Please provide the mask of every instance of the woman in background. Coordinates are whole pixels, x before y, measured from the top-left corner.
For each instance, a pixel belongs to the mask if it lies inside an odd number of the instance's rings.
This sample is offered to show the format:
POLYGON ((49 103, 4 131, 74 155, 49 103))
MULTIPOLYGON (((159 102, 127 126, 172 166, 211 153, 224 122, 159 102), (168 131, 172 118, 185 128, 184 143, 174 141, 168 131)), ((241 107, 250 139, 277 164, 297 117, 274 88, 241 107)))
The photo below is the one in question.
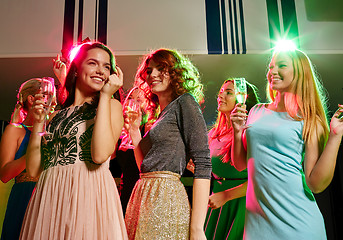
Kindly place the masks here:
MULTIPOLYGON (((243 235, 245 215, 245 207, 247 180, 247 171, 245 170, 240 172, 235 169, 231 161, 231 146, 233 135, 233 131, 230 120, 230 115, 236 104, 237 104, 234 84, 235 78, 229 78, 224 83, 221 88, 217 98, 218 106, 218 114, 216 122, 209 132, 209 145, 211 153, 213 188, 213 192, 209 199, 209 206, 205 223, 205 231, 207 239, 216 240, 228 239, 235 240, 242 239, 243 235)), ((254 86, 247 82, 247 97, 246 104, 248 110, 260 101, 254 86)))
POLYGON ((26 164, 25 154, 29 140, 34 119, 32 106, 34 101, 34 95, 39 93, 42 79, 38 78, 34 78, 25 82, 20 86, 17 97, 17 103, 11 118, 11 122, 6 128, 2 136, 0 146, 0 178, 2 182, 6 183, 15 177, 15 182, 13 186, 9 197, 1 236, 1 240, 12 239, 19 239, 20 231, 27 206, 37 181, 38 181, 38 177, 30 177, 25 170, 26 164))

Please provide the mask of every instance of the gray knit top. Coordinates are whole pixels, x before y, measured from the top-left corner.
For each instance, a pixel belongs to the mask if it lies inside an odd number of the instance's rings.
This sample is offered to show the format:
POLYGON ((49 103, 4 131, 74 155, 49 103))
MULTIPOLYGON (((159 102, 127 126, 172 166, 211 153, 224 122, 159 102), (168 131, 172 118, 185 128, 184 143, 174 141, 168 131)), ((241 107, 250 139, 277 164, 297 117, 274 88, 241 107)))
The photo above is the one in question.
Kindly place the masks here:
POLYGON ((206 124, 199 105, 191 94, 185 93, 174 100, 161 112, 157 120, 149 131, 145 135, 139 144, 144 156, 141 166, 141 173, 157 171, 170 171, 182 175, 189 159, 193 159, 195 166, 194 178, 201 178, 210 179, 212 171, 206 124))

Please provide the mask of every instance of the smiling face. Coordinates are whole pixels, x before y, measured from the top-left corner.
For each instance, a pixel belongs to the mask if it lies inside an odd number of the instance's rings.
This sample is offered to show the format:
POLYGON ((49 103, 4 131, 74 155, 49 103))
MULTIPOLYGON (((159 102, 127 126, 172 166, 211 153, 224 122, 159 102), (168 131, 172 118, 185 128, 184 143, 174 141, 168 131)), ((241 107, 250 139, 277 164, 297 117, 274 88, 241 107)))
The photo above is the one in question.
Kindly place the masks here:
POLYGON ((218 105, 218 111, 219 111, 225 114, 230 114, 233 109, 234 109, 236 102, 236 98, 235 94, 234 85, 233 81, 229 81, 225 83, 222 86, 218 95, 217 101, 218 105))
POLYGON ((109 54, 104 50, 100 48, 94 48, 89 50, 88 50, 84 59, 78 66, 76 86, 81 89, 87 92, 96 92, 100 91, 109 77, 111 69, 110 58, 109 54))
POLYGON ((277 91, 281 93, 288 92, 292 83, 294 78, 294 74, 293 63, 291 57, 286 53, 278 53, 273 56, 269 66, 269 70, 267 76, 269 83, 271 89, 277 91))
POLYGON ((145 75, 146 82, 149 86, 151 90, 151 92, 157 95, 158 96, 162 94, 172 95, 172 91, 171 82, 170 76, 167 70, 157 63, 151 59, 147 68, 146 69, 146 77, 145 75))

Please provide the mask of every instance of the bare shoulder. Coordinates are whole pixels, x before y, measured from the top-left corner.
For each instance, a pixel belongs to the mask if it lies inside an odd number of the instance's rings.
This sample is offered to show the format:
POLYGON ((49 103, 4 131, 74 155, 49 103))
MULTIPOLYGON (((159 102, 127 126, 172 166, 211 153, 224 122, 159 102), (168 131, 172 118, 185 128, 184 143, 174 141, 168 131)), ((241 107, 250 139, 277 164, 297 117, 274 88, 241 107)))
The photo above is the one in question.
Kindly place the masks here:
POLYGON ((22 125, 18 125, 8 124, 5 129, 3 135, 3 136, 8 134, 9 135, 14 135, 20 137, 18 136, 25 135, 26 132, 23 126, 22 125))
POLYGON ((17 142, 20 140, 18 139, 23 139, 26 133, 26 130, 20 125, 16 126, 11 124, 8 124, 5 129, 2 135, 1 140, 2 144, 4 144, 4 142, 11 143, 17 142))

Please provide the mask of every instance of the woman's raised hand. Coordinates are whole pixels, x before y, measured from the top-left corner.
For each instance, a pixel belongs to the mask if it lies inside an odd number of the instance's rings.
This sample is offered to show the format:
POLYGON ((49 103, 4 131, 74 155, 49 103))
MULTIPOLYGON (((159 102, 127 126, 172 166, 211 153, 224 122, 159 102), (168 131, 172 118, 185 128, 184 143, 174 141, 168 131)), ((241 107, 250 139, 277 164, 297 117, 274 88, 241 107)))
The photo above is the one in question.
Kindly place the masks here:
POLYGON ((339 108, 335 113, 332 118, 330 124, 330 132, 341 137, 342 137, 343 133, 343 105, 339 104, 338 106, 339 108))
POLYGON ((236 104, 230 115, 230 118, 231 124, 235 132, 239 132, 243 130, 248 127, 244 124, 246 123, 247 115, 246 105, 244 105, 240 103, 239 103, 237 104, 236 104))
POLYGON ((35 98, 33 103, 32 107, 34 111, 33 110, 34 121, 37 123, 43 123, 43 122, 45 118, 47 113, 46 113, 44 105, 45 104, 44 99, 44 98, 43 94, 38 93, 40 94, 35 94, 34 97, 35 98))
POLYGON ((109 76, 108 80, 105 83, 102 89, 101 88, 101 93, 107 94, 111 96, 121 87, 123 86, 123 73, 121 69, 117 66, 116 69, 117 69, 117 73, 115 73, 109 76))
POLYGON ((64 86, 66 78, 67 72, 67 68, 65 63, 60 60, 60 55, 58 54, 56 58, 57 59, 53 59, 53 70, 55 75, 58 79, 62 86, 64 86))

